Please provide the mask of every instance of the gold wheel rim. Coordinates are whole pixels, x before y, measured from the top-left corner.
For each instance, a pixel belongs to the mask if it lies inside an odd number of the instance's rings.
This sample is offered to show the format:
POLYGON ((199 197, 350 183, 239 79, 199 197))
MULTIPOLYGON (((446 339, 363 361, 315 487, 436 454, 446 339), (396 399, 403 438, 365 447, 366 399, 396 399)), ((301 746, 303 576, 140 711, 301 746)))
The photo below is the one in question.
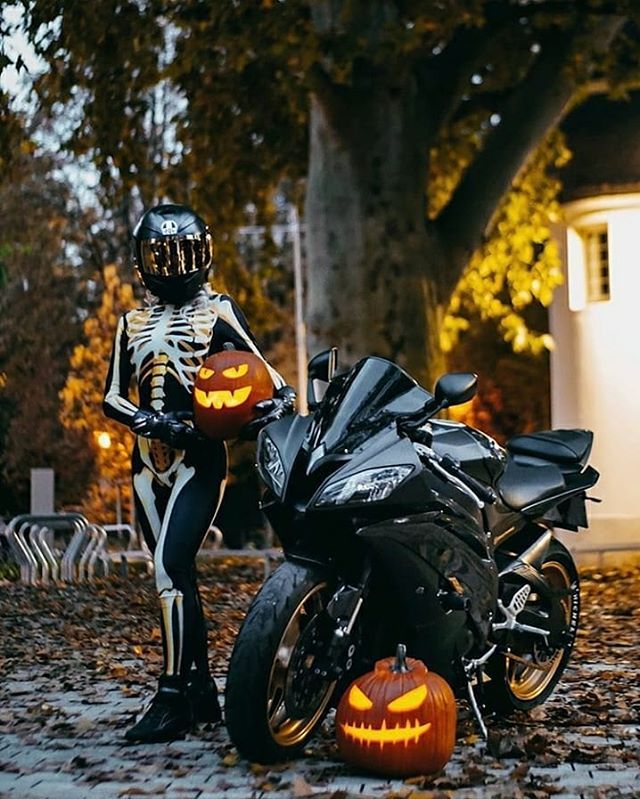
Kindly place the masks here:
MULTIPOLYGON (((548 659, 543 663, 538 662, 533 654, 526 658, 505 654, 506 662, 506 677, 509 688, 516 699, 523 702, 533 701, 543 693, 552 680, 563 658, 564 649, 560 648, 548 659)), ((571 579, 567 570, 562 564, 556 561, 549 561, 543 564, 542 571, 552 589, 565 591, 571 587, 571 579)), ((564 611, 565 621, 568 625, 571 617, 573 599, 572 594, 568 593, 559 599, 564 611)))
POLYGON ((326 581, 314 586, 302 599, 292 615, 278 644, 270 674, 267 692, 267 719, 270 732, 275 742, 284 747, 294 746, 304 741, 323 714, 332 694, 335 682, 328 683, 313 714, 303 719, 292 718, 286 707, 286 687, 290 663, 301 635, 307 625, 324 607, 322 593, 327 586, 326 581))

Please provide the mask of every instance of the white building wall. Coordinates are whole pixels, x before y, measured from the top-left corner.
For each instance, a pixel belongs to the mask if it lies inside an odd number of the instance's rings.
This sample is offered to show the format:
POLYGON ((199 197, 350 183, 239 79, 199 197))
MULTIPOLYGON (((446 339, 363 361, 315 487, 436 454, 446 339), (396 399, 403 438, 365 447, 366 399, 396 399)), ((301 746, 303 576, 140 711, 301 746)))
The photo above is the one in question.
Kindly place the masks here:
POLYGON ((590 463, 601 472, 600 481, 590 493, 603 499, 602 504, 589 504, 591 526, 588 532, 568 539, 573 549, 586 548, 606 549, 640 545, 640 194, 602 196, 573 202, 564 207, 567 225, 559 234, 565 265, 565 285, 558 291, 550 312, 551 331, 557 347, 551 358, 551 391, 552 423, 554 428, 586 428, 594 431, 595 439, 590 463), (609 249, 610 297, 608 301, 588 302, 586 298, 586 279, 583 244, 578 229, 607 222, 609 249))

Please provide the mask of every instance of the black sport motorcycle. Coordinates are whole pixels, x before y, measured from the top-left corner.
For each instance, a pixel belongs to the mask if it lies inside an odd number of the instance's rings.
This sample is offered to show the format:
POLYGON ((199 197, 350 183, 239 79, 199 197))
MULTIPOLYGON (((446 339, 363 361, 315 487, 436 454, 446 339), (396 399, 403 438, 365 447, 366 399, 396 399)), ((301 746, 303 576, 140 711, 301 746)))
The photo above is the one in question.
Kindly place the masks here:
POLYGON ((265 427, 258 439, 258 469, 267 487, 263 507, 282 544, 286 559, 255 596, 237 638, 229 666, 225 712, 230 737, 243 757, 265 763, 296 756, 350 680, 372 667, 376 659, 393 654, 399 642, 449 682, 458 696, 466 693, 485 737, 482 709, 502 713, 535 707, 549 696, 567 664, 579 625, 579 587, 577 570, 569 552, 553 535, 554 526, 572 530, 587 526, 585 492, 598 481, 598 472, 587 464, 593 434, 585 430, 557 430, 513 437, 504 449, 486 435, 463 424, 432 418, 442 409, 470 400, 478 385, 475 374, 450 373, 438 379, 433 396, 396 365, 379 357, 364 358, 345 374, 335 375, 336 350, 329 350, 309 362, 309 416, 292 415, 265 427))

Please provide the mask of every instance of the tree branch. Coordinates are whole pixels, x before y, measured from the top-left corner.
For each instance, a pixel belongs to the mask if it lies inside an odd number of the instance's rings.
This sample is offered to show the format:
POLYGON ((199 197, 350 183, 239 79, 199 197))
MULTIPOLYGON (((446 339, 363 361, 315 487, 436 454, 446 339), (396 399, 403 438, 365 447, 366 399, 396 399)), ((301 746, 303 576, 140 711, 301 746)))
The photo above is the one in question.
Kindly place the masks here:
POLYGON ((504 32, 507 22, 501 19, 486 23, 483 27, 460 28, 440 55, 435 58, 431 57, 418 65, 417 70, 419 84, 423 97, 423 104, 428 115, 425 125, 428 139, 432 139, 452 118, 458 109, 463 97, 469 91, 471 75, 490 61, 497 41, 504 32))
POLYGON ((551 32, 544 43, 540 55, 525 78, 505 103, 501 123, 488 137, 482 150, 466 171, 451 199, 438 218, 437 225, 449 258, 446 293, 453 291, 466 263, 485 235, 500 201, 536 146, 560 121, 568 109, 580 84, 589 77, 591 66, 585 66, 581 72, 569 64, 577 50, 592 56, 607 49, 625 21, 624 17, 613 17, 591 27, 588 33, 559 31, 551 32))

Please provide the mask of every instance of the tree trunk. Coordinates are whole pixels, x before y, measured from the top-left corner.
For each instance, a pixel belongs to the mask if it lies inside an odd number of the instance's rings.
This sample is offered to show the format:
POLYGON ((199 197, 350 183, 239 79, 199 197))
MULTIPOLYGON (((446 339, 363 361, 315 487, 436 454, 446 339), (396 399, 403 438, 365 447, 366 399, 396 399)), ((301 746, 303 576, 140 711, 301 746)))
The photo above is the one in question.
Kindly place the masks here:
POLYGON ((339 346, 341 362, 349 365, 365 355, 379 355, 397 362, 428 388, 442 368, 442 357, 438 341, 443 304, 438 288, 443 253, 433 231, 426 226, 425 205, 428 148, 422 134, 415 89, 409 80, 401 89, 380 83, 336 98, 341 107, 337 110, 326 96, 312 98, 310 137, 310 163, 306 203, 308 270, 307 313, 310 355, 332 345, 339 346))

